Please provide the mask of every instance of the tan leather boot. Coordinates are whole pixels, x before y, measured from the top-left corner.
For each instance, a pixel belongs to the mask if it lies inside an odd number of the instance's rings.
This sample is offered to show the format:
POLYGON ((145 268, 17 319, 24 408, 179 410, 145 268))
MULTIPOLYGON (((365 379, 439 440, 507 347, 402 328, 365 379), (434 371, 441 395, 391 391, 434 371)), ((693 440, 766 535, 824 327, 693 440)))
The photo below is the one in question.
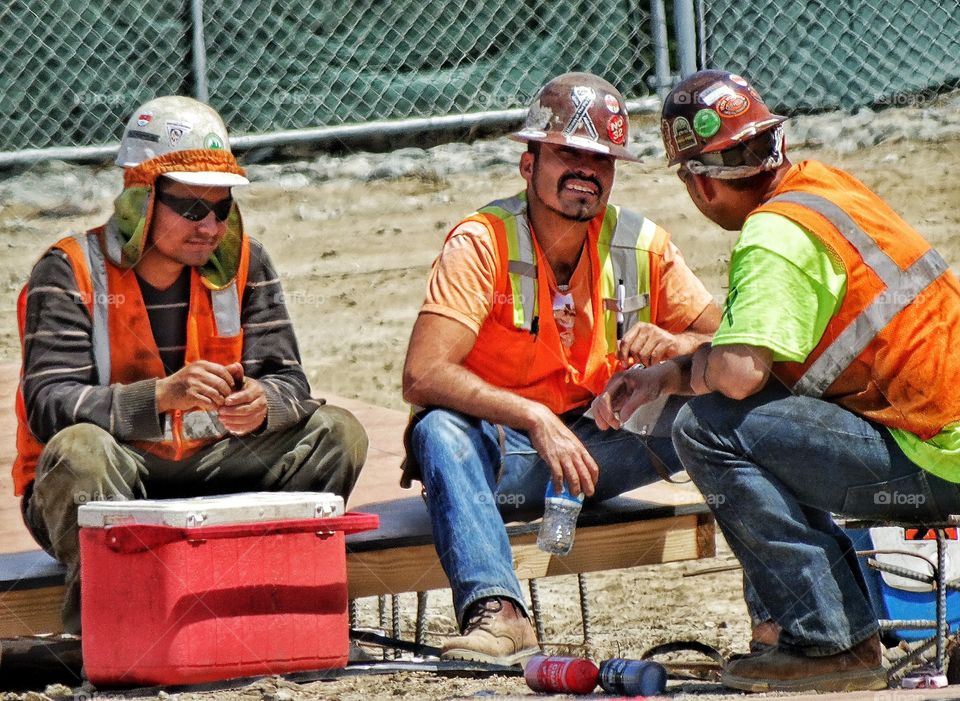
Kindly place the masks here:
POLYGON ((747 656, 730 662, 725 669, 721 680, 724 685, 735 689, 758 692, 767 691, 798 691, 805 690, 841 692, 860 690, 879 690, 887 688, 887 675, 882 663, 882 653, 878 635, 874 634, 851 649, 837 654, 821 657, 808 657, 777 648, 764 653, 747 656))
POLYGON ((493 597, 480 600, 471 605, 466 614, 462 635, 447 640, 442 647, 441 659, 472 661, 503 665, 522 665, 532 656, 540 651, 534 630, 528 618, 508 599, 493 597))

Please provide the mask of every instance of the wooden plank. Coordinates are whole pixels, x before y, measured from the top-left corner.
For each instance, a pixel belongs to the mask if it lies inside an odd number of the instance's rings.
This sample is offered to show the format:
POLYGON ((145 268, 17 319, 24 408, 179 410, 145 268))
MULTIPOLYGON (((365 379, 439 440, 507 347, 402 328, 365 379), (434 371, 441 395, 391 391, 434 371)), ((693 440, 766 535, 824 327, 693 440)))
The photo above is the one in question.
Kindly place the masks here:
MULTIPOLYGON (((565 558, 553 557, 537 549, 535 532, 512 537, 514 567, 520 579, 613 569, 699 558, 704 550, 704 543, 712 538, 713 525, 712 518, 702 523, 700 513, 664 518, 578 528, 573 549, 565 558)), ((349 594, 351 598, 444 588, 449 586, 432 545, 416 545, 385 550, 349 553, 347 561, 349 594)))
POLYGON ((48 633, 60 633, 62 629, 60 612, 64 594, 64 586, 60 584, 27 589, 0 592, 0 638, 36 635, 48 633))
POLYGON ((715 520, 712 513, 700 513, 697 515, 698 521, 697 534, 698 538, 697 545, 697 558, 710 558, 716 556, 716 531, 715 520))

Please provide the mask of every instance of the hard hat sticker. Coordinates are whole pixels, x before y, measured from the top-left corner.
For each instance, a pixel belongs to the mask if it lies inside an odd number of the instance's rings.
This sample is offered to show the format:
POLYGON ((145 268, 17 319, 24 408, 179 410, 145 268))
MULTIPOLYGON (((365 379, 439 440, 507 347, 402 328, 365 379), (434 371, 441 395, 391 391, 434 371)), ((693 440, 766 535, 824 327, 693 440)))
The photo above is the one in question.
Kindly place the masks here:
POLYGON ((568 123, 562 132, 569 137, 581 126, 594 142, 600 137, 589 113, 596 100, 596 91, 592 88, 585 86, 578 86, 573 88, 571 96, 575 109, 568 123))
POLYGON ((745 88, 750 87, 748 83, 742 76, 735 74, 729 74, 729 80, 740 86, 745 88))
POLYGON ((127 137, 152 142, 159 142, 161 138, 157 135, 137 130, 127 130, 127 137))
POLYGON ((671 161, 675 159, 678 155, 676 144, 671 132, 668 120, 662 118, 661 123, 661 131, 662 141, 664 142, 668 160, 671 161))
POLYGON ((166 121, 166 130, 168 141, 171 146, 176 146, 185 135, 192 131, 192 124, 180 121, 166 121))
POLYGON ((219 135, 211 132, 204 138, 204 146, 209 149, 216 150, 222 150, 224 147, 223 141, 219 135))
POLYGON ((731 86, 719 81, 710 86, 700 94, 700 99, 708 106, 712 106, 723 97, 736 94, 731 86))
POLYGON ((736 93, 722 97, 717 103, 717 111, 723 117, 736 117, 746 112, 750 106, 750 101, 746 96, 736 93))
POLYGON ((673 136, 679 151, 683 151, 688 150, 697 146, 697 140, 688 120, 683 117, 679 117, 674 120, 672 127, 673 136))
POLYGON ((607 125, 607 133, 611 142, 617 145, 623 145, 625 140, 625 120, 621 115, 617 114, 610 118, 607 125))
POLYGON ((696 134, 704 138, 709 138, 715 135, 719 130, 721 126, 721 120, 717 113, 712 109, 705 108, 698 111, 694 117, 693 127, 696 134))
POLYGON ((614 114, 619 114, 620 110, 620 105, 618 99, 614 95, 608 94, 604 96, 604 101, 608 111, 614 114))
POLYGON ((153 117, 152 113, 148 112, 138 114, 137 123, 138 126, 143 127, 150 123, 152 121, 153 117))

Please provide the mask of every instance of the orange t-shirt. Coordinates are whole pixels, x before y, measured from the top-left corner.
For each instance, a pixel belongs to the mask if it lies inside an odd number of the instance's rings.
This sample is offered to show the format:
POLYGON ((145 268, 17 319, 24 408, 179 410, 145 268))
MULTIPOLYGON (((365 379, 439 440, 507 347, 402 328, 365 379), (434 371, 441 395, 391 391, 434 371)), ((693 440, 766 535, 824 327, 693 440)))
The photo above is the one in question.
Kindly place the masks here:
MULTIPOLYGON (((480 222, 466 221, 458 225, 448 238, 434 264, 428 281, 426 297, 419 313, 433 313, 459 321, 477 334, 492 309, 498 258, 493 235, 480 222)), ((688 267, 678 249, 668 240, 662 256, 655 256, 653 263, 660 266, 661 289, 650 292, 659 295, 658 318, 651 321, 670 333, 683 332, 713 301, 713 297, 688 267)), ((565 349, 575 367, 582 367, 589 351, 593 321, 590 297, 592 288, 589 256, 581 255, 566 292, 570 299, 559 300, 555 283, 551 284, 556 318, 558 301, 571 302, 574 317, 572 346, 565 349)))

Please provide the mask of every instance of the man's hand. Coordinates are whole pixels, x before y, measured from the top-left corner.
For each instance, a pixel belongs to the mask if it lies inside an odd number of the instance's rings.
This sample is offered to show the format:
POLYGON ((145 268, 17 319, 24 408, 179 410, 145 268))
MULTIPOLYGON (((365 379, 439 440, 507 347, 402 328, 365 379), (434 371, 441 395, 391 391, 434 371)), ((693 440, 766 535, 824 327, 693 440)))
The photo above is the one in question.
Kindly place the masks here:
POLYGON ((534 425, 527 431, 533 447, 550 468, 555 491, 560 492, 565 480, 571 494, 575 496, 581 492, 590 497, 594 492, 599 473, 599 469, 595 461, 579 439, 556 415, 543 405, 539 405, 543 410, 537 409, 534 425))
POLYGON ((258 380, 248 377, 243 377, 241 389, 229 395, 225 400, 218 412, 218 418, 225 428, 234 435, 245 435, 258 429, 266 421, 268 410, 266 396, 262 385, 258 380))
MULTIPOLYGON (((187 365, 168 377, 158 379, 156 385, 156 399, 158 413, 164 413, 174 410, 214 410, 221 406, 234 389, 235 378, 230 369, 240 364, 234 364, 228 367, 208 361, 198 360, 187 365)), ((242 367, 240 373, 242 378, 242 367)))
POLYGON ((681 371, 675 362, 668 362, 647 368, 635 367, 617 374, 610 381, 604 391, 594 399, 591 408, 597 426, 602 430, 610 428, 619 430, 639 407, 656 399, 664 394, 672 394, 681 392, 681 371))
POLYGON ((626 368, 638 363, 650 367, 684 352, 678 337, 653 324, 643 322, 639 322, 629 329, 619 343, 618 352, 618 357, 626 368))

